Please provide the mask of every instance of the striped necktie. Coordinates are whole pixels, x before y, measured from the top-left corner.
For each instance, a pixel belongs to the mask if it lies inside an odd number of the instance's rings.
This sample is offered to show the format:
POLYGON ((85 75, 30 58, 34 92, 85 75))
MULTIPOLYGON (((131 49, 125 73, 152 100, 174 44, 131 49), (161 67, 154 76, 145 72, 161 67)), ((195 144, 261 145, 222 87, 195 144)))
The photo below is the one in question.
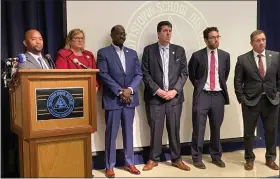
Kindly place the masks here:
POLYGON ((168 51, 166 47, 162 47, 162 51, 163 55, 162 53, 163 59, 162 58, 163 64, 163 71, 164 75, 162 76, 164 76, 163 81, 163 86, 165 91, 168 91, 169 85, 168 74, 169 66, 168 62, 169 64, 168 53, 167 55, 168 51))

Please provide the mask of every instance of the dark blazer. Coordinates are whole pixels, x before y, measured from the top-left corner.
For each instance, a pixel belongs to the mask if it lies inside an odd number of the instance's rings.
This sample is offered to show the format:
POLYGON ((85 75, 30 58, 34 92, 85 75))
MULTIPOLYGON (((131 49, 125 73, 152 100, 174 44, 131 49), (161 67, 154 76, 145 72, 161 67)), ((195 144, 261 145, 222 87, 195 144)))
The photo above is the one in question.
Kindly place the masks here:
MULTIPOLYGON (((163 89, 163 73, 162 60, 160 54, 158 42, 145 47, 143 52, 142 63, 143 79, 145 86, 144 95, 144 99, 146 103, 151 104, 161 104, 167 101, 155 94, 158 89, 163 89)), ((171 101, 172 105, 176 105, 182 103, 183 103, 184 99, 183 88, 188 76, 187 66, 187 62, 184 48, 178 45, 170 44, 169 47, 169 90, 175 89, 178 93, 171 101)))
MULTIPOLYGON (((18 69, 42 69, 42 66, 38 63, 36 59, 34 59, 34 57, 27 52, 24 54, 26 58, 26 61, 23 63, 18 63, 18 69)), ((47 60, 43 57, 43 59, 49 68, 50 70, 51 68, 47 60)))
MULTIPOLYGON (((193 53, 189 62, 188 68, 189 70, 189 77, 194 87, 193 98, 193 105, 196 104, 197 99, 200 93, 203 89, 206 83, 208 75, 208 61, 207 48, 205 48, 200 50, 193 53)), ((230 55, 229 53, 219 49, 217 50, 218 56, 218 66, 219 80, 220 86, 225 99, 225 104, 229 104, 229 98, 226 81, 227 81, 229 75, 230 69, 230 55)))
POLYGON ((269 51, 271 50, 266 50, 265 54, 266 56, 266 72, 263 80, 260 74, 254 57, 253 51, 251 51, 242 55, 237 58, 237 62, 235 67, 234 86, 236 95, 239 103, 243 103, 249 106, 255 106, 259 101, 264 91, 269 100, 273 105, 278 105, 280 101, 280 96, 279 98, 280 92, 280 59, 279 52, 269 51))
POLYGON ((124 107, 135 107, 139 105, 138 93, 137 90, 142 80, 142 73, 138 57, 136 51, 129 48, 124 47, 125 58, 126 62, 126 72, 124 72, 121 62, 117 53, 112 45, 101 49, 97 53, 97 66, 100 71, 97 75, 99 82, 103 84, 103 92, 102 96, 103 100, 103 104, 102 105, 105 110, 113 110, 120 109, 124 107), (130 87, 133 89, 133 101, 128 104, 121 103, 120 100, 119 93, 121 88, 127 88, 130 87))

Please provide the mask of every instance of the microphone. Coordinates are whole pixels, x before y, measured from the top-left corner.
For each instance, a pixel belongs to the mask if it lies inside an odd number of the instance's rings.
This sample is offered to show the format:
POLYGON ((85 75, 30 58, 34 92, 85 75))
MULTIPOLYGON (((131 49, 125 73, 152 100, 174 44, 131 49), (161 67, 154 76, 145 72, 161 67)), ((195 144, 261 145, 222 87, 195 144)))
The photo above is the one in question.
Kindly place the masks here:
POLYGON ((10 61, 15 62, 13 61, 18 61, 20 59, 17 57, 11 57, 13 58, 8 58, 4 61, 10 61))
POLYGON ((52 69, 55 69, 55 65, 50 55, 48 54, 46 54, 45 57, 48 61, 49 64, 52 69))
POLYGON ((79 61, 77 58, 74 58, 73 61, 74 63, 80 66, 84 69, 88 69, 88 67, 87 67, 83 64, 80 62, 79 61))
POLYGON ((20 63, 24 63, 25 62, 27 58, 24 54, 20 53, 19 53, 17 57, 19 58, 18 61, 20 63))
POLYGON ((3 80, 4 80, 4 84, 5 88, 9 86, 9 88, 11 87, 15 87, 18 83, 18 79, 16 79, 15 75, 17 71, 16 65, 17 67, 18 63, 24 63, 26 60, 27 59, 25 55, 20 53, 15 57, 6 59, 4 62, 5 63, 4 70, 3 70, 1 75, 3 80))
POLYGON ((6 64, 7 62, 10 63, 16 62, 20 63, 24 63, 26 60, 26 56, 23 54, 19 53, 16 57, 9 58, 8 57, 5 61, 6 64))

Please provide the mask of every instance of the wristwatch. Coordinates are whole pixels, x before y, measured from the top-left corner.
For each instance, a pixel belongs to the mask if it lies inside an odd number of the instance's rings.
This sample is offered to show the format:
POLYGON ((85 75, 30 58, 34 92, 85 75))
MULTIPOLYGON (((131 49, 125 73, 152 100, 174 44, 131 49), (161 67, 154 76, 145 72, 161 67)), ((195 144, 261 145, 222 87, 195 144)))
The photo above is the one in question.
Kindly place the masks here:
POLYGON ((124 92, 122 91, 120 91, 119 94, 120 95, 124 92))

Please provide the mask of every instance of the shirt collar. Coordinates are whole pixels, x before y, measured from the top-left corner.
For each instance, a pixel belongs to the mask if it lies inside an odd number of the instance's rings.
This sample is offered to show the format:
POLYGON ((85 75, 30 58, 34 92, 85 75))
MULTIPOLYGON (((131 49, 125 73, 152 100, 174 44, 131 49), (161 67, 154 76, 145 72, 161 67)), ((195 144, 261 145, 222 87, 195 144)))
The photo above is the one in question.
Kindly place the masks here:
POLYGON ((214 51, 215 54, 217 54, 217 48, 213 50, 212 50, 207 47, 206 46, 208 56, 210 53, 211 55, 211 51, 214 51))
POLYGON ((117 51, 122 51, 124 48, 124 46, 122 46, 122 50, 119 46, 116 46, 116 45, 112 43, 112 45, 115 49, 117 51))
POLYGON ((165 46, 161 45, 158 41, 159 49, 166 48, 164 49, 169 49, 169 45, 171 44, 169 44, 165 46))
POLYGON ((39 57, 43 58, 42 57, 41 53, 40 55, 36 55, 31 52, 28 51, 28 52, 32 57, 36 59, 36 61, 39 57))
POLYGON ((257 52, 253 50, 254 57, 256 58, 258 55, 259 54, 263 54, 261 55, 265 57, 266 55, 265 54, 265 50, 261 53, 257 53, 257 52))

